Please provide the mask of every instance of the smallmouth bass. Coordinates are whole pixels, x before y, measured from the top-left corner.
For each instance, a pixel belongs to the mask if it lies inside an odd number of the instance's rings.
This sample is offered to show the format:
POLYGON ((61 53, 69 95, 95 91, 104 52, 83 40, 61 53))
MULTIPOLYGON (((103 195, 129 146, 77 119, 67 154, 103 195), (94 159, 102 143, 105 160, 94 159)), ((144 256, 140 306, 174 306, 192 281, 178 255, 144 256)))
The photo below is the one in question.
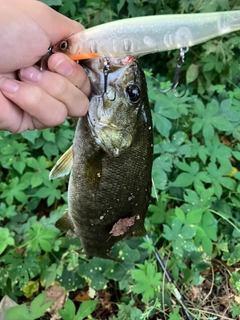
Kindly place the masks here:
POLYGON ((103 59, 86 60, 83 64, 91 82, 92 92, 90 99, 90 107, 87 115, 78 120, 73 145, 59 160, 50 173, 50 180, 64 175, 71 171, 68 190, 68 213, 58 224, 65 222, 65 229, 71 229, 80 239, 86 254, 90 256, 96 256, 104 258, 111 258, 111 250, 114 244, 126 237, 139 236, 145 235, 144 221, 149 201, 151 189, 151 177, 153 144, 151 112, 149 106, 145 76, 139 64, 133 56, 122 59, 110 59, 110 67, 107 82, 107 90, 104 94, 104 76, 103 72, 104 63, 103 59))

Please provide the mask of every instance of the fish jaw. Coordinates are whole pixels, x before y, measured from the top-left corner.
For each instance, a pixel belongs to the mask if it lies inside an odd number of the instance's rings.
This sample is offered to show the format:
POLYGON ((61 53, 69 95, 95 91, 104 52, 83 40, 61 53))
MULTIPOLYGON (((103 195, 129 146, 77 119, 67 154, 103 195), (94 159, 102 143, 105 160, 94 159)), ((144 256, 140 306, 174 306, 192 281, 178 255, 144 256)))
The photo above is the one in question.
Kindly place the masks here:
MULTIPOLYGON (((106 117, 106 109, 100 107, 100 105, 103 105, 103 96, 99 97, 95 96, 91 101, 91 105, 92 107, 95 99, 98 104, 98 108, 91 107, 87 115, 89 126, 90 131, 96 142, 105 152, 114 157, 119 155, 127 149, 131 145, 132 141, 133 134, 135 123, 130 123, 123 126, 117 125, 106 117)), ((112 108, 108 112, 112 113, 112 108)))

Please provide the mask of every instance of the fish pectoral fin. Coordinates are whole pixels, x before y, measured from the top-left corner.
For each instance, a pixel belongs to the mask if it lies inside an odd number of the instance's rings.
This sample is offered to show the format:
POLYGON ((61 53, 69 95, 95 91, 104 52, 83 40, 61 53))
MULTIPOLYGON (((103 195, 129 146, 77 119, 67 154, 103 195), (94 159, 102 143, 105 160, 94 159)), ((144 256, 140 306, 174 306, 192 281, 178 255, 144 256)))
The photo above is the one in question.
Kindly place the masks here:
POLYGON ((62 177, 69 174, 71 170, 73 162, 73 154, 72 145, 61 157, 51 171, 49 175, 49 180, 54 179, 62 177))
POLYGON ((72 231, 70 232, 74 233, 74 227, 70 219, 69 218, 68 213, 68 209, 66 209, 63 215, 56 223, 57 224, 55 224, 58 229, 62 231, 72 231))
POLYGON ((144 226, 144 225, 139 223, 135 228, 133 232, 132 230, 132 236, 137 237, 141 237, 146 235, 146 230, 144 226))

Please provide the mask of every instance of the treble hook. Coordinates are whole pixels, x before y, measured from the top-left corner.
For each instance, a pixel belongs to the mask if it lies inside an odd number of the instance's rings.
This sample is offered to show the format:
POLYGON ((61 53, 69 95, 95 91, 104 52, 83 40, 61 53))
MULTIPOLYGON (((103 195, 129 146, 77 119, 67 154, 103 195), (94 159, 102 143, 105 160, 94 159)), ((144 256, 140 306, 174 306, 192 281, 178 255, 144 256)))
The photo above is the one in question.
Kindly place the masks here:
POLYGON ((107 82, 110 66, 110 59, 108 58, 104 58, 104 65, 103 69, 104 77, 104 94, 107 93, 107 82))
POLYGON ((182 95, 177 95, 175 92, 176 89, 179 83, 181 73, 181 69, 184 63, 185 53, 187 53, 189 49, 190 48, 186 47, 184 48, 180 48, 180 53, 179 58, 178 58, 176 67, 175 72, 173 79, 172 84, 169 88, 165 90, 161 90, 161 93, 166 93, 172 90, 173 91, 175 96, 180 98, 184 96, 186 92, 187 89, 185 87, 185 90, 182 95))

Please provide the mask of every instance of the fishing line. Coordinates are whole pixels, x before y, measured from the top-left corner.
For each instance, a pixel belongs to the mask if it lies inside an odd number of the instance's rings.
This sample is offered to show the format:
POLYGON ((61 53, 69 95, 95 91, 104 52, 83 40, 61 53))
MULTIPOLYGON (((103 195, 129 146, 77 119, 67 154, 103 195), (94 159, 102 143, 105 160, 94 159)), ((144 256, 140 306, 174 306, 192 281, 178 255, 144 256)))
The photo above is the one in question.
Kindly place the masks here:
MULTIPOLYGON (((153 252, 164 274, 168 281, 173 287, 173 291, 176 298, 182 306, 183 308, 183 310, 188 320, 193 320, 193 319, 186 306, 183 298, 179 291, 176 287, 171 277, 166 269, 164 264, 159 255, 157 251, 154 246, 154 248, 153 252)), ((149 242, 150 240, 150 236, 149 238, 148 233, 145 237, 149 242)))

